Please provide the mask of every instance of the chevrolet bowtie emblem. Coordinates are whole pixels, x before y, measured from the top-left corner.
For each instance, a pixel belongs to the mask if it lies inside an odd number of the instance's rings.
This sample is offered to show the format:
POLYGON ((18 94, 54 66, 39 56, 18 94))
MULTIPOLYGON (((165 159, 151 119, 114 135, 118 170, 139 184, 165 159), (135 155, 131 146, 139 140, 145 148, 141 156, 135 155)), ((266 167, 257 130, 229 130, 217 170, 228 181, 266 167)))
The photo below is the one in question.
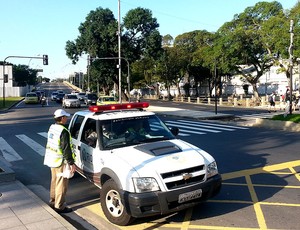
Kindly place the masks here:
POLYGON ((192 178, 192 174, 188 173, 183 173, 182 176, 184 180, 188 180, 188 179, 192 178))

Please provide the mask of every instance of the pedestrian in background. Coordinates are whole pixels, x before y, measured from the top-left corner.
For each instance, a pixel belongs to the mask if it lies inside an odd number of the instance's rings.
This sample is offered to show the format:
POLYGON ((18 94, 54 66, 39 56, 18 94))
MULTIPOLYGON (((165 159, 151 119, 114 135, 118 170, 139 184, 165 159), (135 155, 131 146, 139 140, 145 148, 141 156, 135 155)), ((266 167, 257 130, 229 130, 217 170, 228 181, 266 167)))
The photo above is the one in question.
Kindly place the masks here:
POLYGON ((268 99, 269 103, 269 108, 268 112, 271 112, 272 108, 274 112, 276 112, 275 103, 275 97, 276 95, 274 91, 270 94, 272 95, 269 95, 268 99))
POLYGON ((69 130, 65 126, 67 119, 70 115, 70 114, 61 109, 55 110, 54 116, 55 124, 51 125, 48 132, 48 136, 44 161, 44 164, 51 168, 51 176, 50 195, 50 199, 49 204, 53 209, 59 213, 68 213, 73 210, 66 205, 66 195, 68 187, 68 176, 63 176, 65 166, 68 166, 71 174, 75 172, 75 155, 72 149, 71 136, 69 130))

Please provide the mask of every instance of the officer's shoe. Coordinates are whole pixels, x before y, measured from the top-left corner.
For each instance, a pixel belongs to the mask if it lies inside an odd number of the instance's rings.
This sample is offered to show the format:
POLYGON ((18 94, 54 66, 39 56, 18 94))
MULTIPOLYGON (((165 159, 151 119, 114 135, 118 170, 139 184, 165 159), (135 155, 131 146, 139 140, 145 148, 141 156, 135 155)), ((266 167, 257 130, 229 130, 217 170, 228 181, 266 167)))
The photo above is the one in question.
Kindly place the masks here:
POLYGON ((56 209, 55 207, 55 211, 58 213, 69 213, 73 211, 73 209, 68 207, 63 208, 65 209, 56 209))

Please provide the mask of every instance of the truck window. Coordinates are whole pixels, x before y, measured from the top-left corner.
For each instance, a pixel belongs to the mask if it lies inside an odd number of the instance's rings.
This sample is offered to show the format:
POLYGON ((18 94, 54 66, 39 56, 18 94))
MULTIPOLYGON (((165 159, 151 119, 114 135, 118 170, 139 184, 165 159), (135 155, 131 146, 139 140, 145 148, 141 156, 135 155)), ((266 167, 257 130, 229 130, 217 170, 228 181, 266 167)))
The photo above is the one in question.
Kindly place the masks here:
POLYGON ((70 124, 69 128, 72 138, 76 139, 78 138, 79 130, 84 119, 84 116, 80 116, 78 115, 74 118, 76 119, 73 119, 71 124, 70 124))
POLYGON ((86 122, 83 129, 81 137, 81 142, 82 142, 94 148, 96 147, 97 139, 96 124, 96 120, 88 118, 86 122))

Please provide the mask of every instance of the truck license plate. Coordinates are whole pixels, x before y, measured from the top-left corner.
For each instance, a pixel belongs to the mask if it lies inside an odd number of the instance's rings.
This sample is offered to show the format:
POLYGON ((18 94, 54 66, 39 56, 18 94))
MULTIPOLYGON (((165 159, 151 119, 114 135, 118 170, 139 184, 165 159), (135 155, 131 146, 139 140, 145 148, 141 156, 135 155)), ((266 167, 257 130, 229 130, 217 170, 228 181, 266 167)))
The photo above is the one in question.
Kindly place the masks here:
POLYGON ((178 202, 179 203, 183 203, 187 201, 199 198, 202 196, 202 189, 199 189, 197 190, 185 193, 179 195, 178 202))

